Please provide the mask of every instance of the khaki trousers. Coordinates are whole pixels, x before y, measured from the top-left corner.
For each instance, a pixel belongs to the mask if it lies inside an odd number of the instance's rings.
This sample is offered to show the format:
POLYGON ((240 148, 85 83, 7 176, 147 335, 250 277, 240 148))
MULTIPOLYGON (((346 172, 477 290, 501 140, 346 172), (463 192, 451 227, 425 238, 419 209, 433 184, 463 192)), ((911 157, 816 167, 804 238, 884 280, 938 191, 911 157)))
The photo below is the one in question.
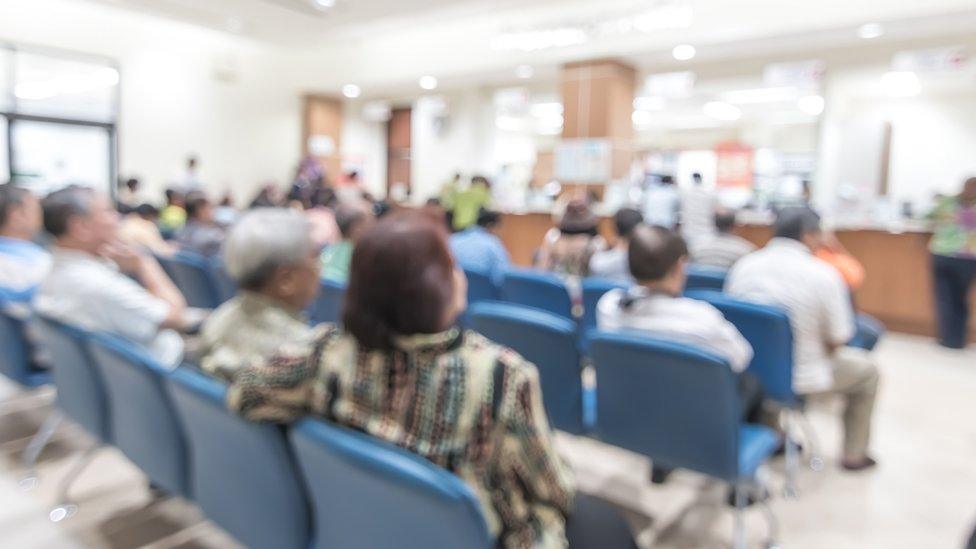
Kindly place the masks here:
POLYGON ((845 457, 860 457, 866 455, 870 443, 871 423, 880 377, 877 367, 869 353, 861 349, 843 347, 835 352, 833 359, 834 367, 834 381, 831 388, 818 394, 839 394, 844 400, 843 420, 844 428, 844 436, 843 449, 845 457))

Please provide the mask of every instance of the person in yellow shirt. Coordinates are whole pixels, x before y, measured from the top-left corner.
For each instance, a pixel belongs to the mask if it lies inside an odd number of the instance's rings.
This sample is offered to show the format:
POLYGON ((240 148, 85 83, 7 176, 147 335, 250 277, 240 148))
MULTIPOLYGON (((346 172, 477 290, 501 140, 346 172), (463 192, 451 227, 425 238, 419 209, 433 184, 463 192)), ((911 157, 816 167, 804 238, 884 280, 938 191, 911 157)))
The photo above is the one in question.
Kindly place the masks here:
POLYGON ((482 209, 488 209, 491 201, 491 193, 489 180, 482 176, 474 176, 469 189, 454 192, 453 207, 453 228, 457 231, 463 230, 475 224, 479 213, 482 209))
POLYGON ((185 198, 183 194, 174 189, 168 189, 165 191, 167 204, 160 213, 159 218, 159 222, 160 230, 164 236, 172 236, 184 227, 186 221, 185 198))

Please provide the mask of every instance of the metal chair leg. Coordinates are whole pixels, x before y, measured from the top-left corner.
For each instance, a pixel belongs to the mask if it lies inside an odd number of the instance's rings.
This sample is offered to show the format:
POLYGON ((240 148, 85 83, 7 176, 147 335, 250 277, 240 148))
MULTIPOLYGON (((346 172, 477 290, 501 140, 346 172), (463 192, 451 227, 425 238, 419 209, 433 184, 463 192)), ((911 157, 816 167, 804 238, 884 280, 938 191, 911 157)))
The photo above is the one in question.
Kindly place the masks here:
POLYGON ((785 432, 785 470, 786 476, 783 491, 784 497, 791 499, 797 498, 799 494, 797 479, 799 464, 799 449, 795 434, 795 422, 791 415, 787 414, 784 420, 785 424, 784 434, 785 432))
POLYGON ((814 471, 823 471, 824 463, 820 450, 819 439, 815 431, 806 414, 801 409, 796 412, 796 418, 802 429, 809 448, 809 459, 808 464, 810 469, 814 471))
POLYGON ((51 412, 31 439, 23 455, 22 462, 24 467, 27 472, 23 478, 19 481, 19 485, 22 490, 30 490, 34 488, 39 484, 39 480, 36 469, 36 463, 39 456, 48 443, 58 427, 63 420, 63 415, 60 410, 56 409, 51 412))
POLYGON ((62 480, 58 490, 58 505, 49 512, 49 519, 53 522, 59 522, 74 515, 78 509, 78 505, 69 501, 69 491, 74 482, 91 462, 96 452, 102 445, 98 442, 92 444, 84 453, 74 466, 62 480))
POLYGON ((734 538, 733 545, 734 549, 746 549, 746 531, 744 517, 744 509, 746 505, 746 488, 743 482, 737 482, 734 487, 735 518, 734 519, 734 538))
POLYGON ((779 549, 779 536, 780 530, 779 521, 769 504, 768 498, 762 498, 762 486, 756 485, 757 490, 755 494, 757 502, 759 501, 768 525, 768 536, 765 545, 766 549, 779 549))

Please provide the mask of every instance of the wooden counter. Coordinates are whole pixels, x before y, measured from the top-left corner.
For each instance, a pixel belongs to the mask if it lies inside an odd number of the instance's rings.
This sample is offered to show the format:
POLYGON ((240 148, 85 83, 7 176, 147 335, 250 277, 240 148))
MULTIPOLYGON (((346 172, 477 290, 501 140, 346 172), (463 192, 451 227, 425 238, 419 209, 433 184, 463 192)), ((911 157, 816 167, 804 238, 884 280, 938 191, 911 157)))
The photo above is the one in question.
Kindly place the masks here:
MULTIPOLYGON (((878 318, 892 331, 934 336, 936 331, 930 257, 927 249, 929 234, 916 232, 896 234, 880 230, 842 230, 837 232, 838 239, 864 266, 867 274, 865 284, 854 294, 858 309, 878 318)), ((524 214, 504 214, 498 232, 517 266, 530 266, 534 252, 540 245, 544 235, 553 225, 550 215, 538 213, 524 214)), ((771 238, 770 226, 748 225, 737 228, 737 234, 761 246, 771 238)), ((976 342, 976 296, 971 296, 973 304, 970 326, 970 342, 976 342)), ((602 235, 612 240, 612 222, 608 219, 602 219, 600 229, 602 235)))

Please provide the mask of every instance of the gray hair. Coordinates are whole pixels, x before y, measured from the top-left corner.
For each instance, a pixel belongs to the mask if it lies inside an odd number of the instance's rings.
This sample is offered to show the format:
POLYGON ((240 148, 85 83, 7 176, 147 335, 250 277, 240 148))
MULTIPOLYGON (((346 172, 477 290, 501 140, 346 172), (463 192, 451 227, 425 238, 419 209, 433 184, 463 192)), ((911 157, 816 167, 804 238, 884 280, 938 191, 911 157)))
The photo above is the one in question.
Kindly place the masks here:
POLYGON ((63 236, 68 232, 70 220, 74 217, 88 217, 92 212, 92 207, 96 194, 91 188, 71 185, 50 194, 42 200, 43 222, 46 231, 56 238, 63 236))
POLYGON ((231 228, 223 245, 224 262, 228 273, 242 289, 259 290, 264 286, 277 268, 299 263, 311 252, 313 245, 310 232, 310 224, 303 214, 294 210, 279 208, 259 208, 248 212, 231 228))

